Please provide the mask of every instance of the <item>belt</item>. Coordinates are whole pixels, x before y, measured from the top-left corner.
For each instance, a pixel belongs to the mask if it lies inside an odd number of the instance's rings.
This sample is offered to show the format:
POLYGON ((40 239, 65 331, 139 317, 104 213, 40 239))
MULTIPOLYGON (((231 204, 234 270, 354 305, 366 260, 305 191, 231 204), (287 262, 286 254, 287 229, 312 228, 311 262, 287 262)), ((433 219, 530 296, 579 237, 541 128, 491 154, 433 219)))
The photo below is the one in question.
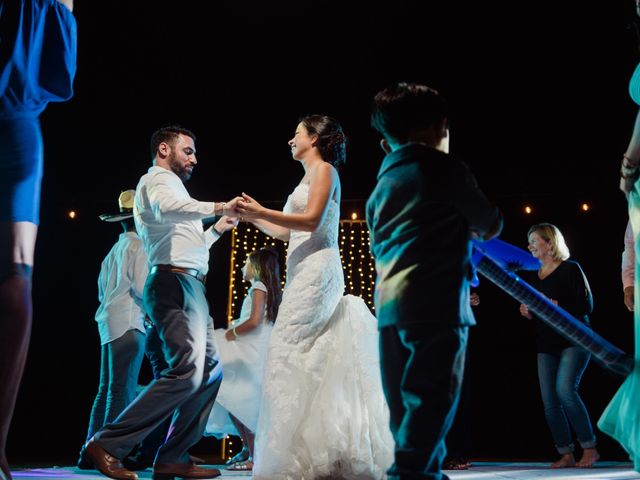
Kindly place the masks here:
POLYGON ((195 278, 204 284, 206 281, 206 275, 201 273, 197 269, 191 268, 185 268, 171 265, 163 264, 151 266, 150 274, 153 274, 159 271, 162 272, 180 273, 189 275, 195 278))

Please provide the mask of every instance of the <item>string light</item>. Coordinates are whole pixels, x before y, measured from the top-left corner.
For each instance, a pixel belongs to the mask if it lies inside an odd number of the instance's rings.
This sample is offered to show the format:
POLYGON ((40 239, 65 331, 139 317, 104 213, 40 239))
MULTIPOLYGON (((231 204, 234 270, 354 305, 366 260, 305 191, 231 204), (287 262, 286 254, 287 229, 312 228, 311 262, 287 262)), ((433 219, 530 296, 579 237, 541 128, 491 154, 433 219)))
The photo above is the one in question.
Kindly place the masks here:
MULTIPOLYGON (((374 261, 370 254, 370 244, 369 233, 365 220, 340 220, 338 242, 345 283, 345 293, 360 296, 373 311, 373 297, 375 277, 374 261)), ((242 302, 246 295, 249 285, 243 281, 241 269, 250 253, 260 248, 268 246, 275 248, 279 253, 282 275, 281 284, 284 288, 286 273, 286 251, 288 246, 286 242, 277 242, 271 237, 266 235, 250 224, 241 223, 232 231, 229 288, 227 311, 228 323, 239 315, 242 302)))
POLYGON ((581 207, 581 211, 586 212, 590 210, 590 205, 587 203, 582 203, 580 209, 581 207))
POLYGON ((527 205, 525 205, 524 209, 524 213, 528 215, 532 213, 533 212, 533 208, 531 206, 527 205))
POLYGON ((231 436, 228 435, 222 438, 222 461, 233 457, 236 452, 233 446, 233 441, 231 436))
POLYGON ((68 217, 71 219, 75 219, 77 215, 76 211, 72 210, 68 212, 68 217))

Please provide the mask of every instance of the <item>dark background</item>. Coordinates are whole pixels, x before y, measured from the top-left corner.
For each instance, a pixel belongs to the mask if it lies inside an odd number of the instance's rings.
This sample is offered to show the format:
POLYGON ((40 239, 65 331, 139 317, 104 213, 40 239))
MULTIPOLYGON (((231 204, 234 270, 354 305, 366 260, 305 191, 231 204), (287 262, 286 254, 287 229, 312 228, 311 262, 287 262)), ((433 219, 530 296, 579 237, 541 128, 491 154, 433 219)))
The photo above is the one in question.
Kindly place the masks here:
MULTIPOLYGON (((525 248, 527 227, 542 220, 554 223, 564 232, 574 259, 582 263, 595 297, 594 328, 622 349, 633 351, 633 316, 623 307, 619 265, 627 214, 624 196, 617 190, 619 162, 628 142, 637 109, 627 93, 628 81, 638 61, 638 42, 628 26, 634 18, 633 2, 487 2, 452 3, 392 1, 346 6, 348 2, 315 1, 281 2, 179 1, 93 2, 76 0, 80 52, 73 100, 49 107, 42 116, 46 155, 41 221, 34 281, 34 326, 30 354, 10 436, 9 457, 14 463, 30 460, 63 464, 74 461, 84 437, 99 372, 99 340, 93 316, 97 307, 97 279, 100 263, 120 233, 119 226, 99 222, 98 214, 115 210, 120 190, 134 187, 151 163, 147 140, 157 127, 176 121, 196 132, 199 164, 188 187, 196 199, 224 201, 243 191, 277 207, 303 175, 286 146, 302 113, 327 113, 339 119, 350 138, 348 163, 341 173, 345 217, 362 206, 373 187, 382 152, 367 120, 371 98, 378 90, 397 80, 424 82, 440 90, 451 103, 451 150, 469 163, 485 193, 497 202, 506 216, 502 238, 525 248), (523 214, 525 202, 535 207, 532 216, 523 214), (580 203, 589 202, 592 210, 581 214, 580 203), (74 221, 65 216, 73 208, 79 213, 74 221)), ((482 300, 472 338, 470 371, 472 450, 474 458, 549 459, 556 457, 539 398, 532 327, 518 315, 518 304, 484 280, 479 289, 482 300)), ((229 241, 228 236, 213 247, 208 293, 217 326, 224 325, 227 298, 229 241)), ((581 392, 595 423, 621 381, 593 363, 585 374, 581 392)), ((600 449, 604 460, 622 460, 626 455, 614 441, 600 433, 600 449)), ((213 456, 219 444, 208 438, 195 449, 213 456)))

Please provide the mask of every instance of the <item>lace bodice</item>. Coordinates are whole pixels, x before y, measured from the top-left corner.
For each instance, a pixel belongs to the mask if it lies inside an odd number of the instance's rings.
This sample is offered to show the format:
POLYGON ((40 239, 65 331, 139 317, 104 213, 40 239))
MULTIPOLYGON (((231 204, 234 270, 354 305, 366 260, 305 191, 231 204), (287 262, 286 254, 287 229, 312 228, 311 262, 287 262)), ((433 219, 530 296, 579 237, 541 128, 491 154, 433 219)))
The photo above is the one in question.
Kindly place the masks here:
MULTIPOLYGON (((295 230, 291 230, 288 252, 288 257, 292 258, 295 250, 303 246, 304 256, 322 249, 336 247, 337 249, 338 243, 339 213, 339 204, 334 200, 330 198, 328 208, 325 217, 319 226, 314 232, 310 232, 295 230)), ((287 201, 283 209, 284 213, 302 213, 306 210, 309 194, 309 185, 305 183, 300 183, 289 196, 287 201)))

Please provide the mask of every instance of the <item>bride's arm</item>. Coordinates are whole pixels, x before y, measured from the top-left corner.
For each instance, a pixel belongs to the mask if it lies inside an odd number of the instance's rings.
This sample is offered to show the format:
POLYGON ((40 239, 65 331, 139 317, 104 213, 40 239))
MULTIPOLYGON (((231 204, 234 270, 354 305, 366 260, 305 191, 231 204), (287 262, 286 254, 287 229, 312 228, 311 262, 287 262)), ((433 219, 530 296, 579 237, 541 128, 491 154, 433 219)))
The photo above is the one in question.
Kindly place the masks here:
POLYGON ((260 230, 267 235, 282 241, 288 242, 290 237, 290 229, 288 228, 282 227, 272 223, 265 220, 258 219, 254 219, 250 221, 254 225, 260 230))
POLYGON ((260 228, 256 221, 261 221, 276 226, 303 231, 315 231, 322 221, 326 213, 331 195, 339 183, 337 172, 330 164, 323 162, 317 166, 310 179, 309 196, 307 207, 304 213, 285 213, 280 211, 268 209, 264 207, 247 195, 243 194, 244 201, 238 202, 238 210, 241 216, 254 222, 260 228))

